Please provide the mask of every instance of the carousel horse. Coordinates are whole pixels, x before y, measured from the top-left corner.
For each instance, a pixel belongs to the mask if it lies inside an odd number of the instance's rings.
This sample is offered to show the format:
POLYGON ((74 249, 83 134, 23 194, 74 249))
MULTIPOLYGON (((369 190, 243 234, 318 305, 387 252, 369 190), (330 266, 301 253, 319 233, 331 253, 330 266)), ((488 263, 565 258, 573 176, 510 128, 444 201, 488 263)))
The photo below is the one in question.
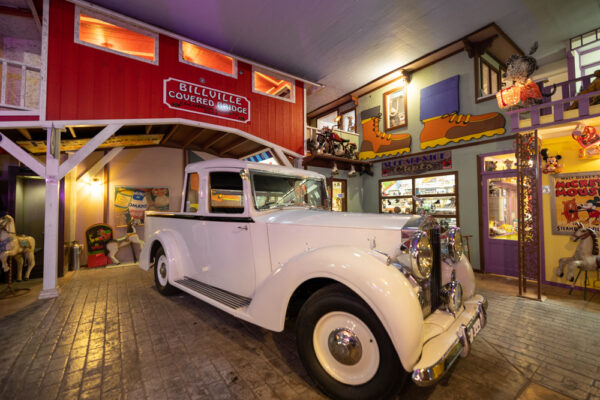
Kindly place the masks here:
POLYGON ((598 270, 600 265, 599 263, 600 259, 598 256, 599 250, 597 235, 591 228, 587 228, 581 223, 577 221, 575 230, 571 236, 571 240, 575 242, 579 242, 575 252, 572 257, 567 257, 559 259, 559 265, 556 271, 557 276, 562 277, 566 267, 566 279, 574 284, 576 280, 574 275, 576 267, 580 269, 579 274, 582 271, 591 271, 598 270))
POLYGON ((35 265, 34 251, 35 247, 35 240, 32 236, 18 235, 15 232, 15 224, 13 219, 8 213, 0 218, 0 260, 4 271, 8 273, 9 269, 7 261, 9 257, 14 257, 17 262, 17 281, 22 281, 22 272, 24 261, 24 257, 27 261, 28 267, 25 274, 25 280, 28 280, 32 269, 35 265))
MULTIPOLYGON (((117 252, 123 247, 135 243, 139 245, 141 250, 145 244, 143 240, 140 239, 137 233, 135 226, 141 223, 138 219, 132 219, 127 226, 127 234, 123 237, 111 240, 106 243, 106 249, 108 253, 108 257, 112 260, 113 264, 120 264, 120 261, 116 257, 117 252)), ((134 261, 137 261, 135 253, 132 246, 132 250, 134 257, 134 261)))

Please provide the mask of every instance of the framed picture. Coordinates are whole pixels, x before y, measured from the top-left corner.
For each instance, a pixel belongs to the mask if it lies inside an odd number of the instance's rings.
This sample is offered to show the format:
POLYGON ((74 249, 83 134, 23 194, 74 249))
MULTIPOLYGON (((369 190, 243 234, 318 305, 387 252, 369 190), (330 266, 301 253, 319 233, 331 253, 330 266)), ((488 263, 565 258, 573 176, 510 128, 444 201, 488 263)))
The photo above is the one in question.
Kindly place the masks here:
POLYGON ((351 110, 346 112, 341 115, 342 130, 348 132, 356 132, 356 111, 357 110, 353 109, 351 110))
POLYGON ((383 94, 385 132, 386 131, 396 129, 407 125, 407 112, 406 87, 398 87, 383 94))
POLYGON ((114 206, 114 224, 118 227, 127 226, 133 219, 137 219, 140 224, 144 224, 144 213, 146 210, 169 211, 169 187, 146 187, 124 186, 115 186, 114 206))

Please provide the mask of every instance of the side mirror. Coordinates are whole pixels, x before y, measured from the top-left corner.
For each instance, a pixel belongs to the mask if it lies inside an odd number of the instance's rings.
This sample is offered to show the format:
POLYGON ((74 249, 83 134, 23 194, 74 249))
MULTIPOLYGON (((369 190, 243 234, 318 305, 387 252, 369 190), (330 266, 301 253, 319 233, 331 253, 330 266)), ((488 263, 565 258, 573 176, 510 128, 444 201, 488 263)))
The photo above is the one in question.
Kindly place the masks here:
POLYGON ((240 170, 240 177, 244 180, 248 179, 248 174, 247 170, 243 169, 245 170, 240 170))

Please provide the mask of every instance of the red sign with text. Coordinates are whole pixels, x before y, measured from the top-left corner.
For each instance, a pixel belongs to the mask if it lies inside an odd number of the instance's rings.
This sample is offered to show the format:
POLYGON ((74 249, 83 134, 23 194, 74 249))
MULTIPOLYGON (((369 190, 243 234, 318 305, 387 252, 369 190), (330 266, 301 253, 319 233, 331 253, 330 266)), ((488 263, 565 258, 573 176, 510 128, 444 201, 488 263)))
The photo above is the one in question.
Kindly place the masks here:
POLYGON ((230 120, 246 123, 250 121, 250 101, 245 97, 204 86, 172 78, 164 79, 164 90, 163 101, 169 108, 178 110, 207 115, 230 120))

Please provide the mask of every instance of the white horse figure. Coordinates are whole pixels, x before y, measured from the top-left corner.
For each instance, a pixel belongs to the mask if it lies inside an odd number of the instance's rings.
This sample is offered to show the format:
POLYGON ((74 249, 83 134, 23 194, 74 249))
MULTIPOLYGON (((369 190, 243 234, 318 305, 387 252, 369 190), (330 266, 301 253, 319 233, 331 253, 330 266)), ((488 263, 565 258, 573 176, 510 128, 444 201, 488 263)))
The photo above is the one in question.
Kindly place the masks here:
POLYGON ((599 251, 597 235, 591 228, 587 228, 581 223, 577 221, 575 230, 571 236, 571 240, 575 242, 580 241, 573 256, 559 259, 559 264, 556 271, 557 276, 562 277, 566 267, 566 279, 575 284, 574 274, 576 268, 585 271, 592 271, 598 269, 598 257, 599 251))
POLYGON ((4 271, 8 273, 9 269, 7 261, 9 257, 14 257, 17 262, 17 281, 22 281, 22 272, 24 260, 23 255, 27 261, 28 267, 25 276, 25 280, 28 280, 32 269, 35 265, 34 251, 35 249, 35 240, 33 237, 24 235, 17 235, 15 231, 15 225, 14 220, 8 213, 0 218, 0 260, 4 271))
MULTIPOLYGON (((106 250, 107 248, 109 258, 112 260, 113 264, 120 264, 120 261, 116 257, 117 252, 118 254, 119 249, 125 246, 135 243, 140 246, 140 252, 144 245, 144 241, 140 239, 137 233, 135 226, 141 223, 136 219, 132 219, 129 223, 127 227, 127 234, 123 237, 111 240, 106 244, 106 250)), ((136 259, 135 252, 132 247, 132 249, 135 261, 136 259)))

